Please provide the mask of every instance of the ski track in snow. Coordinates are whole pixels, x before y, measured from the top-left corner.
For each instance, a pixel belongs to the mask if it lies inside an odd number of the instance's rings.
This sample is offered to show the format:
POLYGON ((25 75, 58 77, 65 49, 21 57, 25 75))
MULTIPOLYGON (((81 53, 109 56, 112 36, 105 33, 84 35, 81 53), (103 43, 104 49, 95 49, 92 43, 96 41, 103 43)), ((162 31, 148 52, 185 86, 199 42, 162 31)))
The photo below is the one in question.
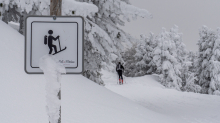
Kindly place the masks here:
POLYGON ((180 92, 176 90, 172 89, 168 89, 161 85, 158 81, 158 77, 155 75, 149 75, 141 77, 134 77, 136 78, 129 77, 125 77, 125 85, 117 85, 117 75, 103 70, 102 72, 103 74, 102 78, 106 85, 105 87, 110 90, 127 98, 145 107, 145 108, 155 112, 176 118, 186 123, 220 123, 220 96, 201 94, 189 92, 180 92))

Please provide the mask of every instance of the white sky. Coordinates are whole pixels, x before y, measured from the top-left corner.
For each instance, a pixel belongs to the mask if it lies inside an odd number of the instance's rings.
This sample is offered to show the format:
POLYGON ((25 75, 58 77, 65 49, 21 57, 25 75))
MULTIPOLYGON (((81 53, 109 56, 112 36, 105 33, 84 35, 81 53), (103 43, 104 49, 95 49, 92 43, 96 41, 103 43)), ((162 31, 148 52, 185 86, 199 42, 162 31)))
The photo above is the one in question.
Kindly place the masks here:
POLYGON ((151 13, 153 14, 153 19, 148 19, 138 18, 137 20, 133 20, 129 23, 126 23, 125 27, 122 27, 125 31, 138 38, 140 34, 144 34, 148 35, 151 30, 155 35, 156 35, 161 32, 162 27, 165 27, 168 31, 174 24, 178 26, 179 26, 179 32, 183 32, 183 40, 186 45, 187 49, 195 51, 197 51, 198 48, 196 44, 199 38, 199 29, 203 26, 201 25, 205 25, 215 30, 219 27, 220 27, 220 0, 130 0, 131 4, 137 7, 142 8, 147 10, 151 13))

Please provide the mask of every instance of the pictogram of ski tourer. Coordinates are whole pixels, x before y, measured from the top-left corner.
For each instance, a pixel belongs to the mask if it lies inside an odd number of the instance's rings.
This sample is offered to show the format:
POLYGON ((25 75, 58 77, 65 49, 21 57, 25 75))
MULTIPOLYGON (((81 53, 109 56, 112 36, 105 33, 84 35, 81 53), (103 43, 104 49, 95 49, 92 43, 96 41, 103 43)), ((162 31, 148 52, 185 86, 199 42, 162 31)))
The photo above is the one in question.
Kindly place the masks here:
POLYGON ((56 38, 52 36, 53 32, 53 30, 49 30, 49 32, 48 30, 49 36, 45 35, 44 38, 44 44, 47 45, 48 43, 49 50, 50 48, 49 54, 51 54, 54 55, 63 51, 66 50, 67 47, 66 47, 62 49, 61 48, 60 40, 59 36, 60 38, 59 34, 56 38), (54 41, 58 40, 60 49, 58 52, 57 49, 56 45, 53 45, 53 39, 54 41), (54 48, 54 53, 52 54, 53 50, 54 48))

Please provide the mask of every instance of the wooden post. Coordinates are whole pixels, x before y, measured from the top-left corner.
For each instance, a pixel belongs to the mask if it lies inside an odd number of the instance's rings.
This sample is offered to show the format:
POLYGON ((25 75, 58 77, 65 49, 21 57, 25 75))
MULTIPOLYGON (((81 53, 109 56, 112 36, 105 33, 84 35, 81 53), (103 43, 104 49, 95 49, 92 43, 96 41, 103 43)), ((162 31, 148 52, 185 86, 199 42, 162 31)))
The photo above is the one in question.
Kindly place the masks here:
MULTIPOLYGON (((50 15, 53 16, 61 16, 62 12, 62 0, 50 0, 50 15)), ((59 100, 61 100, 61 90, 60 90, 57 96, 58 96, 59 100)), ((59 123, 61 123, 61 106, 60 108, 60 116, 58 122, 59 123)))
POLYGON ((57 16, 61 16, 62 13, 61 9, 62 11, 62 0, 50 0, 50 15, 53 16, 53 15, 57 16))

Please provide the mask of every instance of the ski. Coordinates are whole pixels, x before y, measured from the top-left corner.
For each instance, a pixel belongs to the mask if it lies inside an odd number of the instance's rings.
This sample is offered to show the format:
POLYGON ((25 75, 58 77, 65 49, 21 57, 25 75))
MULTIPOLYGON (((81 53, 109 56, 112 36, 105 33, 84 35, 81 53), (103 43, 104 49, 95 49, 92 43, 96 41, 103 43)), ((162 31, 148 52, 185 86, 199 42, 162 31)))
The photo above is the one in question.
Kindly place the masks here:
POLYGON ((66 50, 67 47, 65 47, 65 48, 53 54, 54 55, 65 50, 66 50))

